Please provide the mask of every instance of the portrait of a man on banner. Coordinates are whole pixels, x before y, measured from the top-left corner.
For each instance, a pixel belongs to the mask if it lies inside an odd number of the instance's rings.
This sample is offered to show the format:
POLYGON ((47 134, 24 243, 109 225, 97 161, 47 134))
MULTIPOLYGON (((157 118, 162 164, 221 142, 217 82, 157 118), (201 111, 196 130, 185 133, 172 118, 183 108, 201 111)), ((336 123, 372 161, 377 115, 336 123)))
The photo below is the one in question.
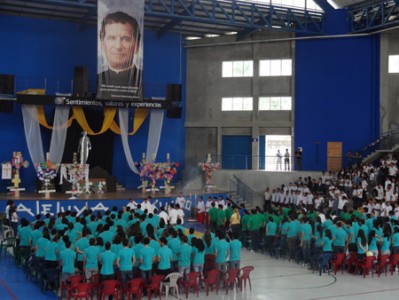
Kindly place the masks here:
POLYGON ((142 85, 143 35, 144 1, 140 0, 129 1, 129 6, 125 1, 100 0, 98 4, 98 53, 97 98, 105 100, 114 100, 129 101, 142 99, 142 85))

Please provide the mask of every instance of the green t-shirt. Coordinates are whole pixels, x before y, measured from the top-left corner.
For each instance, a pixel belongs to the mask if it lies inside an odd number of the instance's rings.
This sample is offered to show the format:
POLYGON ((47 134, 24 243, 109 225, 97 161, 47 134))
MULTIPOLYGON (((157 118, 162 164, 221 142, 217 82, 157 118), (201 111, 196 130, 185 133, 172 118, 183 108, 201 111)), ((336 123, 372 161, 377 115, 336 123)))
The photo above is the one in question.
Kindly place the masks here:
POLYGON ((241 223, 242 227, 244 230, 248 230, 248 224, 251 216, 247 214, 245 214, 241 219, 241 223))
POLYGON ((217 222, 218 216, 218 209, 216 207, 212 207, 209 211, 210 222, 211 221, 217 222))
POLYGON ((217 226, 223 226, 225 224, 226 220, 226 213, 223 209, 219 209, 218 212, 217 218, 218 216, 217 222, 217 226))
POLYGON ((262 220, 260 219, 258 214, 254 214, 256 215, 251 215, 250 220, 249 218, 248 226, 250 231, 254 230, 258 230, 261 226, 263 223, 263 217, 262 220))

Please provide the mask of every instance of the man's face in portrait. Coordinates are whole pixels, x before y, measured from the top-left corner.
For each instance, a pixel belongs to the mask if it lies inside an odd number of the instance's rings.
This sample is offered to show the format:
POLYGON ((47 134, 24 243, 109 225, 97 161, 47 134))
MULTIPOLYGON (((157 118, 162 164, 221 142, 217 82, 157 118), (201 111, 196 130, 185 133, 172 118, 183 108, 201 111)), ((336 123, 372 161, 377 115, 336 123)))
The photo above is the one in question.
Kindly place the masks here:
POLYGON ((135 33, 133 28, 130 24, 126 23, 112 23, 105 26, 105 34, 102 41, 102 46, 110 68, 118 71, 127 69, 131 67, 133 62, 133 56, 135 52, 136 46, 136 42, 135 33))

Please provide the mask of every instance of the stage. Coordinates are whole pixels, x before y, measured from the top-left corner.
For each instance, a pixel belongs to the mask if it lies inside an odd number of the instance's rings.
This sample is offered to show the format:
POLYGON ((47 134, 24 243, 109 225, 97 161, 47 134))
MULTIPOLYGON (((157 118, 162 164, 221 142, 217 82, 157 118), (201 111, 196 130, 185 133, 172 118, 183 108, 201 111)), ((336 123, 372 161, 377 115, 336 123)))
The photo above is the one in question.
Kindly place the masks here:
POLYGON ((153 193, 149 192, 142 193, 142 190, 132 190, 122 191, 100 194, 81 195, 78 199, 69 199, 70 195, 60 192, 52 193, 48 200, 41 194, 29 192, 22 192, 18 198, 8 193, 0 194, 0 212, 4 212, 7 204, 8 200, 13 200, 17 207, 18 214, 20 218, 25 218, 32 222, 37 214, 45 215, 48 213, 55 214, 69 210, 74 211, 79 215, 86 209, 90 209, 94 211, 107 211, 115 206, 120 209, 128 204, 130 198, 134 198, 136 203, 140 203, 148 196, 152 197, 152 202, 158 209, 162 206, 167 207, 181 192, 186 200, 184 209, 186 216, 189 216, 196 205, 200 196, 203 196, 205 202, 208 196, 215 197, 221 196, 226 197, 227 191, 215 190, 210 191, 192 190, 179 190, 177 189, 166 195, 163 191, 153 193))

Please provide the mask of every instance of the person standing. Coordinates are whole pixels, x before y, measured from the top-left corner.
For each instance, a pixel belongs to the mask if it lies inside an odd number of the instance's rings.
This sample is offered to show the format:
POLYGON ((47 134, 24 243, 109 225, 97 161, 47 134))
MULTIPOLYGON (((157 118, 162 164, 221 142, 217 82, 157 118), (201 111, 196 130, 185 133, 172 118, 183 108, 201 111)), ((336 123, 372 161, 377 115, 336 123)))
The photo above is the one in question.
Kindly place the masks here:
POLYGON ((184 280, 185 280, 190 271, 191 261, 191 255, 193 251, 192 246, 188 245, 188 240, 187 236, 183 236, 181 240, 182 240, 182 243, 178 251, 178 264, 179 272, 184 280))
POLYGON ((232 231, 233 237, 234 235, 239 236, 241 228, 241 220, 238 208, 235 208, 232 215, 231 214, 230 221, 230 226, 232 231))
POLYGON ((118 252, 117 257, 116 264, 118 267, 120 271, 121 277, 121 282, 124 283, 128 282, 131 279, 133 279, 133 274, 132 270, 136 260, 134 251, 133 249, 129 247, 129 243, 128 239, 124 239, 123 242, 123 248, 118 252))
POLYGON ((281 155, 280 150, 277 150, 276 157, 276 171, 280 170, 281 172, 282 168, 282 153, 281 155))
POLYGON ((300 148, 299 146, 295 152, 296 163, 298 171, 302 171, 302 156, 303 154, 301 146, 300 148))
POLYGON ((199 198, 199 201, 197 205, 197 222, 200 224, 204 224, 205 214, 205 204, 201 195, 199 198))
POLYGON ((171 271, 171 263, 173 256, 172 250, 167 246, 167 241, 165 237, 161 237, 160 239, 160 243, 161 247, 159 248, 157 253, 158 269, 158 274, 163 275, 166 277, 171 271))
POLYGON ((147 284, 149 280, 149 279, 152 275, 153 264, 155 260, 155 252, 154 248, 150 247, 149 244, 150 240, 148 238, 144 238, 143 242, 144 246, 141 251, 140 254, 139 259, 140 257, 140 263, 141 277, 144 281, 145 284, 147 284))
POLYGON ((289 171, 290 169, 290 154, 288 150, 289 149, 286 149, 284 155, 284 169, 285 171, 289 171))
POLYGON ((106 280, 113 279, 114 279, 114 266, 116 259, 116 255, 110 250, 111 248, 111 244, 110 242, 106 242, 105 246, 105 250, 104 252, 100 254, 101 269, 100 270, 100 280, 101 282, 106 280))

